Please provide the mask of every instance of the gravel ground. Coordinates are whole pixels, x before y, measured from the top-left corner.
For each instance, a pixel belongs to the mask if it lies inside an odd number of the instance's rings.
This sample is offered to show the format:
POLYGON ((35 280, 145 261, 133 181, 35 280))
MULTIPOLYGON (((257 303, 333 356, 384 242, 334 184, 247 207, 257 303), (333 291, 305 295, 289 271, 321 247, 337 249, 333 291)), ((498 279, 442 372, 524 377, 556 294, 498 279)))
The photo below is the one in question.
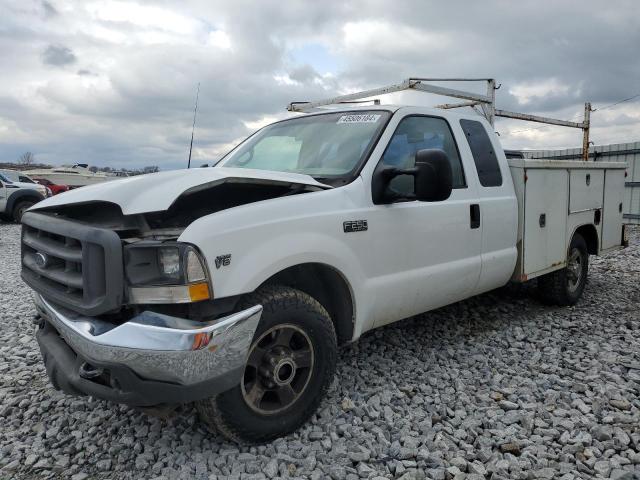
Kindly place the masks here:
POLYGON ((575 308, 550 308, 537 303, 532 286, 508 287, 365 335, 359 342, 342 350, 337 377, 319 411, 299 432, 260 447, 240 447, 201 427, 194 410, 186 405, 169 418, 152 417, 134 409, 88 398, 74 398, 55 391, 47 380, 35 339, 29 291, 19 278, 19 226, 0 223, 0 478, 140 479, 144 478, 259 479, 280 477, 350 479, 362 478, 507 479, 635 478, 631 472, 640 470, 640 230, 631 231, 631 247, 603 258, 592 258, 590 282, 581 301, 575 308))

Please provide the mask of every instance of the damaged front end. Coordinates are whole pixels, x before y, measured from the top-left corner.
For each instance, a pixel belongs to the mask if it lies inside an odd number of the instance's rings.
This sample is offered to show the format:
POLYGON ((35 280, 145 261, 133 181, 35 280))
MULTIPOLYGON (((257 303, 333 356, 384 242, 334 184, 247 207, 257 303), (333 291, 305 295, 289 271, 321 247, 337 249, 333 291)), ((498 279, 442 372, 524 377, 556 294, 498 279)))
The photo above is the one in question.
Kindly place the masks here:
POLYGON ((220 180, 191 187, 178 195, 165 210, 127 212, 126 207, 105 198, 91 201, 45 203, 24 215, 22 241, 22 278, 35 292, 36 307, 42 320, 38 339, 53 385, 70 393, 90 395, 119 402, 143 406, 189 401, 213 395, 236 385, 242 374, 242 368, 261 313, 260 305, 238 312, 234 309, 238 298, 215 299, 207 264, 196 246, 176 241, 181 232, 197 218, 240 205, 317 190, 319 186, 281 181, 242 178, 220 180))
MULTIPOLYGON (((207 263, 196 246, 176 242, 185 228, 201 217, 248 204, 330 188, 302 175, 285 175, 283 179, 269 178, 276 174, 261 171, 261 177, 228 176, 210 181, 203 177, 194 186, 195 178, 191 178, 185 191, 179 192, 168 180, 154 181, 155 175, 149 175, 135 183, 128 180, 90 187, 81 196, 69 191, 66 203, 59 199, 39 204, 26 215, 23 221, 22 276, 27 284, 50 300, 84 315, 106 315, 119 320, 126 320, 152 306, 155 312, 201 321, 212 320, 233 310, 237 298, 215 299, 207 268, 207 263), (158 183, 167 184, 162 199, 152 203, 143 193, 145 189, 156 189, 158 183), (167 205, 165 210, 151 209, 152 205, 167 205), (303 178, 297 182, 291 181, 290 176, 303 178), (176 197, 169 204, 166 196, 176 197), (122 189, 113 189, 119 182, 122 189), (44 258, 47 264, 38 265, 44 258)), ((192 170, 181 174, 193 177, 192 170)), ((219 168, 206 170, 235 170, 219 168)))

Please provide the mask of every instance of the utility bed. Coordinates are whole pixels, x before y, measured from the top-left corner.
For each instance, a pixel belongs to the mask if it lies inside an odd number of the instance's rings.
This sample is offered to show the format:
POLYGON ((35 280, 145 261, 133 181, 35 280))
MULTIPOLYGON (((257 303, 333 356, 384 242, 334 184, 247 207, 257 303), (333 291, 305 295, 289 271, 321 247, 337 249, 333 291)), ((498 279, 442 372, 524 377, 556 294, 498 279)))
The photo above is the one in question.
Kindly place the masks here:
POLYGON ((592 162, 539 159, 508 159, 518 203, 518 235, 517 239, 518 259, 513 279, 517 281, 525 281, 565 267, 567 256, 566 246, 579 226, 592 223, 598 231, 590 245, 591 253, 596 254, 619 248, 621 244, 622 216, 622 196, 626 164, 618 162, 592 162))

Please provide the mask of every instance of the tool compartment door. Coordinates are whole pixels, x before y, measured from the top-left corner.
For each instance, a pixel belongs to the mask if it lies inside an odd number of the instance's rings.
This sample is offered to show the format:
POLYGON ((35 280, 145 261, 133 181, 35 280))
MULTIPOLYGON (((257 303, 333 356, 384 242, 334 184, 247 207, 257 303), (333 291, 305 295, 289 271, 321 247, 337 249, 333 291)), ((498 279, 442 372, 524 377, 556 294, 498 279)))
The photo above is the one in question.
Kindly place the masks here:
POLYGON ((622 228, 623 216, 622 207, 624 187, 624 175, 625 171, 621 169, 607 169, 605 175, 604 198, 604 206, 602 214, 602 229, 600 250, 606 250, 620 245, 622 240, 622 228))
POLYGON ((574 213, 602 208, 603 203, 604 181, 604 170, 600 169, 574 169, 570 171, 570 192, 569 209, 570 213, 574 213))
POLYGON ((566 228, 568 205, 568 171, 563 169, 526 169, 525 200, 524 248, 524 274, 528 276, 550 268, 566 261, 566 228))

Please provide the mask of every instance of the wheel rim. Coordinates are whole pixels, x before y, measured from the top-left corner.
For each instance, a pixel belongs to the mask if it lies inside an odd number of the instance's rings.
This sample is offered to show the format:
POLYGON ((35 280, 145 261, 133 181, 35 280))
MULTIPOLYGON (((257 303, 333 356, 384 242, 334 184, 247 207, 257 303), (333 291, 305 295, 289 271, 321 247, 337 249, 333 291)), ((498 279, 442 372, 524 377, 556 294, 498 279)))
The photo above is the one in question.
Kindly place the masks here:
POLYGON ((263 415, 272 415, 287 409, 297 401, 306 389, 312 374, 315 358, 313 346, 307 334, 297 326, 289 324, 282 324, 271 328, 262 334, 251 346, 241 385, 243 399, 252 410, 263 415))
POLYGON ((27 206, 23 206, 25 207, 20 207, 17 211, 17 220, 20 221, 23 215, 27 208, 30 208, 27 206))
POLYGON ((583 261, 581 253, 579 249, 574 247, 570 252, 566 267, 567 277, 567 286, 570 292, 575 292, 581 284, 583 273, 583 261))

